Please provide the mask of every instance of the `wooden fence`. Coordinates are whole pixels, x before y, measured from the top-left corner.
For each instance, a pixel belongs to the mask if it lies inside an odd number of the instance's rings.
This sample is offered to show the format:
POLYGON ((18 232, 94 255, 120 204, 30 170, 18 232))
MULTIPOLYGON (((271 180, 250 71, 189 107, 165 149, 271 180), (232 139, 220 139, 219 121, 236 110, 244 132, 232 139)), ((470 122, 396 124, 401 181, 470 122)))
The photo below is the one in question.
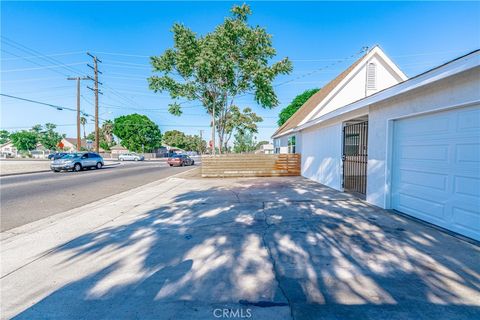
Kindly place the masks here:
POLYGON ((228 154, 226 155, 202 156, 202 164, 201 169, 202 177, 263 177, 286 176, 300 176, 300 171, 301 161, 300 154, 228 154))

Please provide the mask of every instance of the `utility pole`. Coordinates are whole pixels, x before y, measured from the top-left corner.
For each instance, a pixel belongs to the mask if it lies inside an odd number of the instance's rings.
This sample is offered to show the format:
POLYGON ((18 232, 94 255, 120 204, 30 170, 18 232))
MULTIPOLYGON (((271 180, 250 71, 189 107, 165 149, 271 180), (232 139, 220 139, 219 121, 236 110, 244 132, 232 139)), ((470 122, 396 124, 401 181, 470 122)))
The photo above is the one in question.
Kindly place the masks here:
POLYGON ((94 91, 95 97, 95 152, 99 153, 99 114, 98 97, 99 93, 103 95, 103 93, 99 91, 98 86, 98 84, 102 85, 102 83, 98 81, 98 73, 102 74, 103 73, 98 70, 98 62, 103 62, 95 56, 87 52, 87 55, 93 58, 93 66, 89 65, 91 64, 87 64, 94 72, 94 78, 88 77, 89 79, 94 81, 94 88, 87 87, 91 90, 94 91))
POLYGON ((84 77, 70 77, 66 79, 69 80, 76 80, 77 82, 77 143, 76 148, 77 146, 77 151, 80 151, 81 147, 81 142, 80 115, 80 81, 83 80, 88 80, 88 78, 84 77))

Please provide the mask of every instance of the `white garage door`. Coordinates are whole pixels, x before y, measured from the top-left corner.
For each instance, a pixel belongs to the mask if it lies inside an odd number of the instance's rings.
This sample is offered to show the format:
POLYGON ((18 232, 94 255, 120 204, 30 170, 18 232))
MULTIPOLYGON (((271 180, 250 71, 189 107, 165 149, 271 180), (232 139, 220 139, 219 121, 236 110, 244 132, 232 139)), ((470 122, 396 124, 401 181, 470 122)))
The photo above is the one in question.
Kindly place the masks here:
POLYGON ((480 241, 480 106, 462 108, 394 121, 394 130, 393 159, 392 168, 392 208, 480 241))

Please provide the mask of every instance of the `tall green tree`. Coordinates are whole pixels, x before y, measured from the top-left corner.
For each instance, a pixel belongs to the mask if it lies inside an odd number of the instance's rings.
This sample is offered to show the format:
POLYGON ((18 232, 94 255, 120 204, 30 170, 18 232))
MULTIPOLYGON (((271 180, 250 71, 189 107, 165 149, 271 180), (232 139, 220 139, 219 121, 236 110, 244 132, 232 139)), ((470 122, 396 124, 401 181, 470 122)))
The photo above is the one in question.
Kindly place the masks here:
POLYGON ((218 133, 219 147, 223 146, 227 128, 227 119, 237 98, 251 93, 254 99, 261 107, 270 108, 277 106, 279 102, 273 86, 273 82, 277 76, 288 74, 292 71, 292 64, 288 57, 272 64, 268 64, 276 55, 276 51, 272 44, 272 36, 262 27, 249 25, 248 18, 252 13, 248 5, 244 4, 240 6, 234 5, 231 11, 232 15, 226 19, 211 32, 204 35, 198 35, 190 29, 179 23, 174 24, 172 29, 174 44, 173 48, 168 49, 160 56, 150 57, 154 72, 160 73, 149 78, 149 88, 155 92, 168 92, 174 101, 169 106, 170 113, 179 116, 183 113, 179 99, 190 101, 199 101, 210 115, 218 133))
POLYGON ((113 132, 121 141, 121 145, 130 150, 130 151, 141 152, 145 151, 150 152, 161 145, 161 140, 162 136, 159 127, 151 120, 147 116, 138 114, 131 114, 129 115, 121 116, 114 119, 113 128, 113 132))
POLYGON ((233 149, 235 153, 245 153, 255 151, 257 143, 255 138, 251 132, 236 132, 235 137, 233 149))
POLYGON ((113 135, 113 126, 114 124, 112 120, 105 120, 102 125, 101 128, 102 137, 107 144, 111 144, 114 140, 113 135))
POLYGON ((14 146, 20 151, 27 152, 35 149, 38 142, 38 135, 35 131, 29 130, 21 130, 10 134, 10 138, 14 146))
POLYGON ((46 149, 51 150, 57 150, 57 146, 64 136, 56 131, 55 132, 56 126, 57 125, 50 123, 45 123, 45 128, 41 130, 38 134, 38 139, 39 141, 46 149))
POLYGON ((162 137, 162 142, 167 145, 179 148, 188 151, 195 151, 198 153, 205 153, 207 146, 206 141, 202 139, 197 135, 187 135, 181 131, 175 130, 169 130, 171 131, 166 131, 162 137))
POLYGON ((162 142, 167 145, 170 146, 182 149, 185 149, 186 147, 187 140, 186 136, 183 132, 176 130, 168 130, 170 131, 165 131, 162 137, 162 142))
POLYGON ((9 141, 10 133, 6 130, 0 130, 0 144, 3 144, 9 141))
POLYGON ((257 123, 263 121, 262 117, 259 116, 250 109, 252 108, 245 108, 241 111, 237 106, 232 106, 230 113, 226 118, 225 125, 225 131, 226 135, 223 148, 227 149, 229 141, 234 133, 238 133, 243 134, 246 132, 257 133, 258 131, 257 123))
POLYGON ((279 115, 279 118, 277 122, 277 123, 280 127, 313 95, 321 89, 315 88, 315 89, 311 89, 307 90, 296 96, 288 106, 282 109, 279 115))
POLYGON ((207 145, 206 141, 201 138, 200 136, 196 135, 187 135, 186 150, 193 151, 195 151, 200 154, 205 153, 207 149, 207 145))

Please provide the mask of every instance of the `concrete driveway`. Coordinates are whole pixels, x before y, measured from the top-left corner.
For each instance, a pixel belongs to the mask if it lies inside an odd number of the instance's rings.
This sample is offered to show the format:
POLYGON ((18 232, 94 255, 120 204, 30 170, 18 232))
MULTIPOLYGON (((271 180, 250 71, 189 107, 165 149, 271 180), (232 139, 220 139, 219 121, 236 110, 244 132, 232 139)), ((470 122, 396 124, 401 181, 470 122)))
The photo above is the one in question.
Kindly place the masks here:
POLYGON ((373 207, 351 197, 302 178, 232 179, 203 179, 187 174, 147 185, 61 215, 2 233, 2 318, 31 319, 336 319, 480 319, 480 250, 478 246, 458 239, 416 221, 373 207))

